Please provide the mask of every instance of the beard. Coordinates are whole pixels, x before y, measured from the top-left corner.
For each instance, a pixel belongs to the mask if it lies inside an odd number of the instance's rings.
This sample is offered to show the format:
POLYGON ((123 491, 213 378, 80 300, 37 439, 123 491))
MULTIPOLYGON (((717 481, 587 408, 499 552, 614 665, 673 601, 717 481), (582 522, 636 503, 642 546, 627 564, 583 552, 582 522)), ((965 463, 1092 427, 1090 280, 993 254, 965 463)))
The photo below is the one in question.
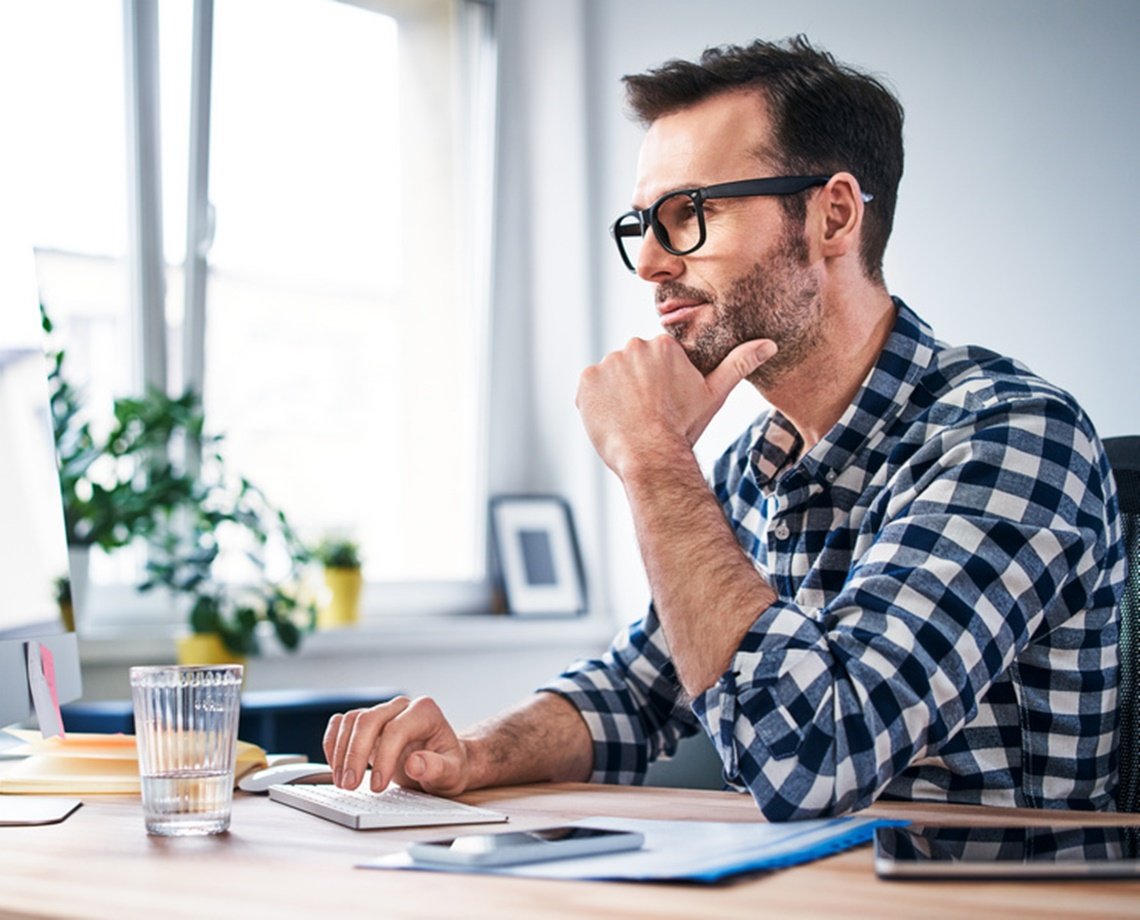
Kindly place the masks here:
POLYGON ((778 345, 778 353, 749 376, 749 381, 759 388, 770 387, 789 369, 800 363, 821 340, 820 330, 822 314, 818 279, 807 269, 808 253, 805 239, 786 225, 779 242, 764 264, 758 262, 732 282, 723 298, 713 299, 709 293, 674 282, 663 282, 655 293, 660 302, 672 297, 703 300, 713 309, 713 319, 700 326, 690 322, 671 326, 668 331, 683 345, 692 364, 706 377, 738 344, 757 339, 771 339, 778 345))

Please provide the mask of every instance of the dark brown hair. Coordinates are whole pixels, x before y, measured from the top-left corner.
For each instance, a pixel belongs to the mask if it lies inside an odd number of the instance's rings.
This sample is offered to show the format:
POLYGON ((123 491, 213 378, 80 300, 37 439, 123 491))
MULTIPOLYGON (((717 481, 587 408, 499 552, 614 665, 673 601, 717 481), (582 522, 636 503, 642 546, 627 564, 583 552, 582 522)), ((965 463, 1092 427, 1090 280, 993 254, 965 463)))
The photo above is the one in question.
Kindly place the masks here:
MULTIPOLYGON (((863 191, 874 196, 866 206, 860 255, 867 277, 882 284, 882 258, 892 228, 898 185, 903 172, 902 105, 879 79, 837 62, 832 55, 813 46, 804 35, 777 42, 757 41, 745 47, 728 45, 706 49, 697 62, 673 60, 645 73, 624 77, 629 105, 643 125, 727 91, 752 90, 762 93, 772 122, 774 150, 765 151, 785 174, 801 175, 847 171, 857 176, 863 191)), ((781 198, 791 217, 802 222, 807 211, 803 194, 781 198)))

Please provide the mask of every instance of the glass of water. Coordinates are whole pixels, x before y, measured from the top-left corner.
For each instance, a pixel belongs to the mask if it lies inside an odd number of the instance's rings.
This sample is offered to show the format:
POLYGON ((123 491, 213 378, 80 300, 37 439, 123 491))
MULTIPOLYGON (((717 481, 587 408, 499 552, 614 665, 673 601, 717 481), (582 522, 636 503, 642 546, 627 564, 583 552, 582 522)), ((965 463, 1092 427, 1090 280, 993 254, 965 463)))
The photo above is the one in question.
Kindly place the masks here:
POLYGON ((130 672, 144 815, 147 833, 164 836, 214 835, 227 830, 230 820, 243 669, 242 665, 131 667, 130 672))

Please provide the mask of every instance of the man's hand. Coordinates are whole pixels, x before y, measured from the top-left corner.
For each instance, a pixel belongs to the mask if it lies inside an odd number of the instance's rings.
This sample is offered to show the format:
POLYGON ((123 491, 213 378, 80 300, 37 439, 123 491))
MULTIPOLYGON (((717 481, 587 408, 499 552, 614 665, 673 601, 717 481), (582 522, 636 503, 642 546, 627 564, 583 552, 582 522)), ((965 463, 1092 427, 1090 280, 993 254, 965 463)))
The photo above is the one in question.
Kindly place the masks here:
POLYGON ((756 340, 739 345, 705 378, 689 360, 682 346, 670 336, 663 334, 649 341, 633 338, 623 350, 609 354, 601 363, 586 369, 580 379, 577 404, 590 439, 602 460, 620 476, 628 460, 675 446, 691 448, 735 386, 776 353, 776 344, 769 340, 756 340))
POLYGON ((368 766, 372 767, 371 789, 380 792, 393 780, 402 786, 417 787, 429 793, 445 796, 458 795, 468 788, 470 780, 469 760, 466 748, 433 700, 425 697, 414 700, 401 696, 387 703, 332 716, 324 736, 323 747, 337 786, 353 789, 359 785, 368 766))

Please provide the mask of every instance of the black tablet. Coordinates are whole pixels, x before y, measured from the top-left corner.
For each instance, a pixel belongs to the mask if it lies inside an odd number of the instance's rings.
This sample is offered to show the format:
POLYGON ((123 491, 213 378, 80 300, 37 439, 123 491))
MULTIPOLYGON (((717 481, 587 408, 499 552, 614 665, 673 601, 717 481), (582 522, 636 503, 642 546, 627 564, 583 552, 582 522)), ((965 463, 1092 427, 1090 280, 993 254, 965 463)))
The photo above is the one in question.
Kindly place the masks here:
POLYGON ((1106 877, 1140 877, 1140 859, 1137 855, 1140 827, 1105 826, 989 827, 939 827, 921 824, 881 827, 875 831, 875 869, 880 877, 890 879, 952 878, 973 879, 996 878, 1039 878, 1044 879, 1106 877))

